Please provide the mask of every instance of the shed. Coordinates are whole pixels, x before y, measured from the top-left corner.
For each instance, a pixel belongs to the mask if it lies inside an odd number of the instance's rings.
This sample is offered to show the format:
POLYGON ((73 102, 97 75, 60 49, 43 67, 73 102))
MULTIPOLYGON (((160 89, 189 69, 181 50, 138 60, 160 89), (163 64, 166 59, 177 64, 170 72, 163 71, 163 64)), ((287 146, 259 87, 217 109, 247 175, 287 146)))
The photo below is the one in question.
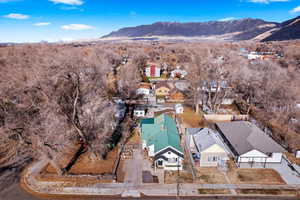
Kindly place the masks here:
POLYGON ((183 108, 182 104, 176 104, 175 106, 175 110, 176 114, 182 114, 184 111, 184 106, 183 108))
POLYGON ((134 108, 134 116, 137 117, 145 117, 146 113, 146 107, 142 106, 138 106, 134 108))

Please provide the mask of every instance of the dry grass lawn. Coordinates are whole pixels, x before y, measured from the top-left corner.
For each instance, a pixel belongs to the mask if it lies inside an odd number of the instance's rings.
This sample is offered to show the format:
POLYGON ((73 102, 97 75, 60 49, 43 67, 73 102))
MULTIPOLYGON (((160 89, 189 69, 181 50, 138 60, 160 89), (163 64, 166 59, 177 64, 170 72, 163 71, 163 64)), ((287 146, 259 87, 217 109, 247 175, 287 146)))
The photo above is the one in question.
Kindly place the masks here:
POLYGON ((297 190, 289 189, 239 189, 235 191, 239 194, 249 194, 258 195, 256 194, 263 195, 290 195, 294 196, 298 195, 298 194, 297 190))
POLYGON ((218 113, 221 114, 230 114, 237 115, 241 114, 239 110, 236 105, 232 104, 233 105, 222 105, 221 104, 220 109, 223 109, 227 111, 224 113, 218 113))
POLYGON ((227 183, 225 177, 223 173, 219 171, 216 167, 201 167, 197 168, 197 178, 195 181, 195 183, 206 184, 225 184, 227 183))
POLYGON ((228 170, 227 175, 229 179, 232 184, 262 184, 271 185, 286 184, 279 174, 278 172, 273 169, 255 168, 237 168, 233 160, 230 160, 228 163, 229 172, 228 170))
POLYGON ((97 183, 111 183, 114 181, 112 180, 106 180, 98 179, 95 177, 71 177, 61 176, 50 174, 42 174, 36 178, 41 181, 45 181, 58 182, 64 182, 59 185, 62 186, 68 187, 71 186, 82 186, 93 185, 97 183))
POLYGON ((166 171, 165 170, 164 175, 165 184, 172 184, 177 183, 178 180, 181 183, 193 183, 193 179, 192 174, 184 171, 180 171, 179 174, 179 180, 178 177, 178 172, 176 171, 166 171))
POLYGON ((112 173, 112 171, 118 155, 118 147, 117 147, 108 153, 106 159, 102 160, 91 160, 88 152, 81 155, 77 161, 72 167, 69 171, 70 174, 95 174, 95 175, 99 174, 112 173))
POLYGON ((198 189, 198 193, 201 194, 231 194, 230 190, 224 189, 198 189))
POLYGON ((232 184, 266 184, 268 185, 285 184, 285 183, 279 174, 275 170, 271 169, 256 169, 252 168, 254 169, 237 169, 229 172, 228 175, 229 178, 232 184))
POLYGON ((291 160, 291 162, 296 164, 300 166, 300 158, 296 158, 294 154, 290 153, 285 153, 285 154, 287 157, 290 162, 291 160))
POLYGON ((140 135, 138 129, 135 129, 133 132, 132 136, 130 137, 126 143, 126 144, 130 145, 135 144, 139 144, 140 142, 140 135))
POLYGON ((192 128, 205 127, 205 121, 202 115, 200 114, 196 114, 192 108, 188 107, 184 107, 184 113, 179 115, 179 116, 182 121, 187 127, 192 128))
POLYGON ((124 161, 125 160, 121 159, 116 173, 117 177, 117 182, 121 182, 120 183, 124 182, 125 175, 124 166, 124 161))
MULTIPOLYGON (((71 174, 87 174, 96 175, 108 173, 112 173, 113 167, 118 155, 118 149, 117 147, 110 151, 107 156, 106 159, 102 160, 94 160, 90 159, 90 153, 88 152, 85 153, 80 156, 76 162, 71 168, 68 173, 71 174)), ((46 173, 52 174, 56 174, 56 170, 52 167, 49 163, 45 170, 46 173)))
MULTIPOLYGON (((224 174, 221 172, 216 168, 210 167, 206 167, 208 168, 202 167, 204 168, 198 168, 197 173, 195 180, 193 180, 193 177, 191 173, 184 171, 180 171, 179 176, 179 182, 182 183, 189 183, 208 184, 227 184, 224 174)), ((170 184, 177 183, 177 180, 178 176, 177 171, 165 171, 165 184, 170 184)))

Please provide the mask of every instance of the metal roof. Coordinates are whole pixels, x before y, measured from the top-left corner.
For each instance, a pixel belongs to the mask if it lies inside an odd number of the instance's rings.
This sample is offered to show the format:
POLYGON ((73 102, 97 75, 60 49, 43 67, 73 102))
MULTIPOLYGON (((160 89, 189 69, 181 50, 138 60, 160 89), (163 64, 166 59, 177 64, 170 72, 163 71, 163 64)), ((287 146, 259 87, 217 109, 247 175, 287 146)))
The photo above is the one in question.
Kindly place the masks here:
POLYGON ((149 146, 153 144, 154 144, 154 151, 155 153, 169 146, 171 146, 177 150, 183 153, 183 149, 180 145, 180 141, 179 134, 177 128, 176 123, 174 119, 168 115, 164 114, 163 114, 159 116, 158 117, 149 119, 145 119, 141 121, 142 139, 146 141, 148 147, 149 146))

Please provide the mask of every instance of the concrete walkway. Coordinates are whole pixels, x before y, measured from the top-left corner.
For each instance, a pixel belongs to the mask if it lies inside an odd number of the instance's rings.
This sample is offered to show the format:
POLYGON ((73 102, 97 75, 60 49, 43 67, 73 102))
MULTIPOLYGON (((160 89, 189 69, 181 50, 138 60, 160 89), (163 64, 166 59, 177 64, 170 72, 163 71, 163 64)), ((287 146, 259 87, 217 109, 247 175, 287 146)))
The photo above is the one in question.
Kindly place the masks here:
MULTIPOLYGON (((31 166, 26 169, 25 174, 22 178, 23 183, 26 184, 27 188, 35 192, 43 194, 71 195, 120 195, 124 197, 139 197, 141 193, 151 196, 165 196, 170 195, 175 196, 179 193, 181 195, 194 196, 198 195, 197 190, 201 188, 206 189, 228 189, 230 190, 241 189, 300 189, 300 184, 296 185, 249 185, 241 184, 243 185, 225 184, 180 184, 179 191, 177 191, 177 184, 142 184, 140 179, 132 178, 127 177, 127 183, 98 183, 93 185, 73 187, 71 186, 62 187, 64 183, 62 182, 41 181, 35 178, 39 173, 47 164, 47 160, 41 160, 31 165, 31 166)), ((138 162, 142 159, 139 154, 134 154, 135 159, 134 163, 127 166, 135 166, 136 164, 139 166, 138 162)), ((132 173, 140 174, 142 172, 132 170, 132 173)))

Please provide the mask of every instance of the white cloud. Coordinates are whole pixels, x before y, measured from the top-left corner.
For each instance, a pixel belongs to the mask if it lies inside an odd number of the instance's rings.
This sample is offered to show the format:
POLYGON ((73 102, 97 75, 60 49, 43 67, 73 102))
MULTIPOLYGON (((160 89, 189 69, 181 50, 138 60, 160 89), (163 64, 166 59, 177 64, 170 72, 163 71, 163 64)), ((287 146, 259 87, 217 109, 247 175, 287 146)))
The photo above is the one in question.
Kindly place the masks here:
POLYGON ((296 7, 289 12, 293 13, 297 13, 300 12, 300 6, 299 6, 297 7, 296 7))
POLYGON ((82 24, 71 24, 67 25, 61 26, 62 29, 67 30, 87 30, 94 29, 94 27, 88 25, 82 24))
POLYGON ((262 3, 267 4, 273 2, 287 2, 291 0, 249 0, 249 2, 256 3, 262 3))
POLYGON ((12 19, 19 19, 20 20, 27 19, 30 17, 27 15, 15 13, 11 13, 9 14, 4 16, 4 17, 12 19))
POLYGON ((233 17, 228 17, 224 18, 217 21, 229 21, 237 19, 233 17))
POLYGON ((48 22, 41 22, 33 24, 35 26, 46 26, 52 24, 48 22))
POLYGON ((48 0, 56 4, 61 4, 76 5, 82 5, 84 2, 81 0, 48 0))

